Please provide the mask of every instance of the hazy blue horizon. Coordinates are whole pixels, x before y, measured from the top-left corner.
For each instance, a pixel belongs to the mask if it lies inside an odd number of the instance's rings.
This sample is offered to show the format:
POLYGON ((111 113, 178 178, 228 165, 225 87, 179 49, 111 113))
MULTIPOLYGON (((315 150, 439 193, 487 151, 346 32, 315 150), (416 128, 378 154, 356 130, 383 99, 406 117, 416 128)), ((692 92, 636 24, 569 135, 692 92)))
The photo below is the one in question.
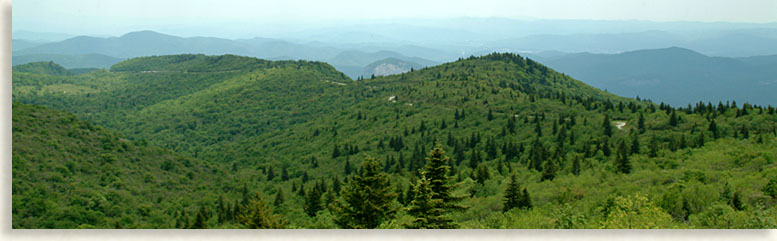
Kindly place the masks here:
POLYGON ((450 19, 502 19, 525 20, 624 21, 641 21, 657 23, 686 23, 777 24, 777 1, 765 0, 734 1, 716 0, 693 0, 680 2, 669 0, 648 1, 642 0, 620 1, 598 0, 593 1, 541 0, 515 1, 504 0, 466 1, 427 1, 397 0, 389 2, 369 3, 353 0, 339 0, 322 2, 309 0, 271 1, 253 1, 231 0, 221 1, 217 4, 203 0, 179 0, 157 1, 153 0, 117 1, 81 0, 73 1, 51 0, 34 1, 15 1, 13 7, 13 30, 60 33, 75 35, 118 36, 128 32, 143 30, 150 30, 182 36, 206 36, 232 38, 244 38, 262 35, 275 35, 337 25, 417 21, 421 22, 450 19))

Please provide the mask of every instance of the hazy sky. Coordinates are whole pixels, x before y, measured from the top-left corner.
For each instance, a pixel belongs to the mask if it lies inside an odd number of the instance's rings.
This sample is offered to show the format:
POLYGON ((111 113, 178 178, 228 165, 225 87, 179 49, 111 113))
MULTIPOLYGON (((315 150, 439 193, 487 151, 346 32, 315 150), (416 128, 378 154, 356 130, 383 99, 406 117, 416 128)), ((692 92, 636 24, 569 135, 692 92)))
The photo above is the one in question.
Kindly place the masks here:
POLYGON ((777 22, 777 0, 592 0, 588 1, 572 0, 416 0, 367 1, 363 0, 164 0, 13 0, 13 29, 46 32, 60 32, 76 34, 94 34, 115 35, 130 31, 158 26, 178 26, 191 28, 196 26, 215 25, 222 23, 242 23, 259 24, 289 22, 304 24, 339 21, 344 22, 359 22, 355 20, 414 18, 488 17, 558 19, 642 20, 659 21, 750 22, 777 22))

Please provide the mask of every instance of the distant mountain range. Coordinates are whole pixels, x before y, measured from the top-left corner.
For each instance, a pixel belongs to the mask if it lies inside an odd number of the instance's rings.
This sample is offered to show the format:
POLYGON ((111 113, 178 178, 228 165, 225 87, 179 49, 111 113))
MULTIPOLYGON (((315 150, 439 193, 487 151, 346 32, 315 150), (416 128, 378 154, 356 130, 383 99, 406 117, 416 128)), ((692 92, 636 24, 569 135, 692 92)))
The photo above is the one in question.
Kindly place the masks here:
POLYGON ((695 103, 700 100, 714 102, 730 100, 745 101, 756 104, 774 105, 777 98, 777 55, 740 58, 710 57, 688 49, 674 47, 669 48, 633 51, 616 54, 602 54, 582 53, 543 58, 538 57, 540 62, 598 88, 604 89, 622 96, 648 98, 656 102, 663 102, 677 106, 683 106, 695 103))
POLYGON ((105 68, 109 67, 122 59, 145 56, 193 53, 200 53, 209 55, 232 54, 276 60, 295 60, 299 59, 325 61, 331 64, 354 79, 363 73, 364 67, 378 60, 389 58, 394 58, 409 61, 428 66, 440 63, 417 57, 406 56, 392 51, 385 51, 367 52, 359 50, 343 50, 324 45, 300 44, 276 39, 260 38, 234 40, 206 37, 192 37, 186 38, 163 34, 151 31, 140 31, 126 34, 119 37, 100 38, 96 37, 82 36, 72 38, 58 42, 39 44, 24 40, 13 40, 19 42, 21 46, 13 52, 15 65, 40 61, 54 61, 68 68, 83 68, 87 67, 100 68, 105 68))
POLYGON ((384 76, 405 73, 415 69, 417 70, 427 66, 417 63, 402 60, 394 58, 388 58, 386 59, 380 60, 372 63, 365 67, 362 75, 366 78, 373 76, 371 75, 380 76, 384 76))
POLYGON ((512 51, 548 51, 610 53, 615 53, 645 49, 663 48, 673 46, 689 48, 707 55, 720 56, 741 57, 777 54, 777 30, 765 29, 756 29, 752 30, 728 31, 706 37, 691 37, 681 34, 655 30, 651 31, 628 33, 598 34, 543 35, 535 35, 519 38, 494 41, 487 44, 492 49, 502 49, 512 51))
MULTIPOLYGON (((356 79, 359 75, 370 76, 368 75, 364 75, 368 68, 377 62, 392 59, 397 61, 392 61, 393 63, 397 63, 401 62, 408 63, 407 71, 409 71, 410 65, 416 66, 416 68, 437 65, 437 62, 415 57, 408 57, 392 51, 380 51, 371 53, 367 53, 359 51, 345 51, 326 61, 331 64, 337 69, 354 79, 356 79)), ((392 71, 392 73, 402 73, 400 72, 392 71)))
POLYGON ((362 76, 396 74, 409 71, 410 67, 421 68, 451 61, 463 56, 487 54, 493 52, 517 52, 546 64, 594 86, 620 95, 645 98, 674 105, 685 105, 701 100, 713 102, 735 100, 761 104, 776 104, 775 89, 777 85, 777 30, 765 29, 726 30, 718 34, 690 37, 664 31, 648 31, 632 33, 573 34, 563 35, 535 35, 489 42, 481 46, 460 47, 467 50, 457 53, 451 51, 452 45, 441 45, 438 49, 401 41, 394 44, 352 41, 344 43, 258 38, 234 40, 208 37, 180 37, 149 31, 132 32, 118 37, 97 37, 79 36, 56 42, 45 42, 14 39, 13 65, 43 61, 53 61, 67 68, 107 68, 123 59, 144 56, 192 53, 200 53, 209 55, 232 54, 274 60, 311 60, 327 62, 354 80, 362 76), (676 47, 668 48, 673 43, 680 43, 684 46, 696 46, 707 51, 737 56, 748 53, 762 56, 744 57, 711 57, 689 49, 676 47), (655 49, 618 52, 646 47, 655 49), (592 52, 614 52, 613 54, 587 53, 592 52), (589 51, 584 53, 571 52, 589 51))

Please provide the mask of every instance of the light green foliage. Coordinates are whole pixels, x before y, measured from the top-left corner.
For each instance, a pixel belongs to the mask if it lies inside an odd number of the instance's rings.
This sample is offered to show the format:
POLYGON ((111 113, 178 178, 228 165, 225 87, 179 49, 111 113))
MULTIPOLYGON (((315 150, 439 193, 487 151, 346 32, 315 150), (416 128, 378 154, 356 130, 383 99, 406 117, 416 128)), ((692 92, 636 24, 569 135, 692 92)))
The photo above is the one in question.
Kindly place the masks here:
POLYGON ((272 209, 266 205, 260 196, 257 195, 242 207, 242 212, 237 217, 239 223, 250 229, 273 229, 284 228, 286 221, 276 215, 272 214, 272 209))
POLYGON ((615 202, 610 211, 607 213, 606 218, 602 226, 603 228, 618 229, 644 229, 667 228, 672 228, 673 224, 671 216, 658 207, 649 202, 648 198, 640 193, 637 193, 632 196, 623 197, 619 195, 615 200, 615 202))

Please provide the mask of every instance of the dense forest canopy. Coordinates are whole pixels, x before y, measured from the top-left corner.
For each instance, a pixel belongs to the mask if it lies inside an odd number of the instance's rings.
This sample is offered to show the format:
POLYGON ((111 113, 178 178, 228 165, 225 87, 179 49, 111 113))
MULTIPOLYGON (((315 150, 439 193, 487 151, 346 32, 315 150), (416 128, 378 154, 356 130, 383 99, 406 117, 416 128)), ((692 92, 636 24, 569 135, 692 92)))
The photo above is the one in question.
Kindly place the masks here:
POLYGON ((50 71, 13 71, 13 128, 13 228, 528 228, 777 228, 777 115, 773 107, 731 102, 698 104, 681 108, 611 95, 517 54, 494 53, 393 75, 353 81, 326 63, 303 61, 272 61, 236 56, 175 55, 143 57, 123 61, 108 69, 67 76, 50 71))

